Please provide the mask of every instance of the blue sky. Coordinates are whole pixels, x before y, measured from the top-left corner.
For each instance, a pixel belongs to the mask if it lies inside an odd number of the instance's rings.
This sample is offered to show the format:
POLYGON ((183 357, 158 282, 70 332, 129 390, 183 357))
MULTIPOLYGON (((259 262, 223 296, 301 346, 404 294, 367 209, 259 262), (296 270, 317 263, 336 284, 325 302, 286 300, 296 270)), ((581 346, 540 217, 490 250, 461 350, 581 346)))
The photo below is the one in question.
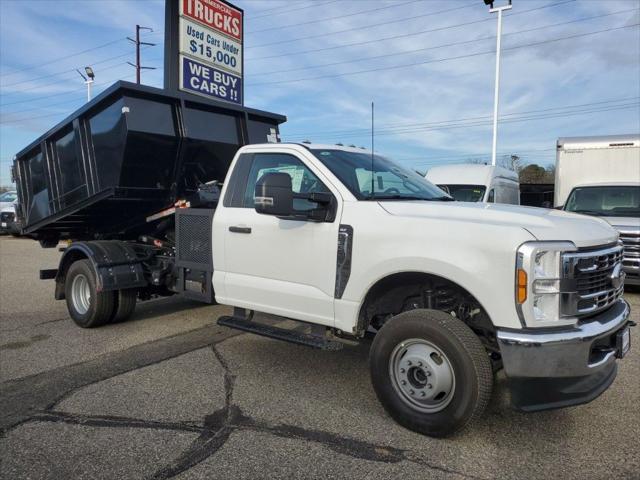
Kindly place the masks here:
MULTIPOLYGON (((239 0, 235 3, 245 10, 245 105, 288 115, 288 122, 281 127, 283 140, 370 145, 370 101, 376 103, 376 150, 422 172, 434 164, 490 158, 496 21, 481 0, 339 0, 239 0)), ((504 18, 499 143, 499 155, 519 154, 526 163, 553 164, 555 140, 559 137, 640 132, 640 0, 514 0, 514 7, 504 18)), ((91 64, 96 72, 96 93, 119 79, 134 81, 134 70, 125 62, 134 60, 134 47, 125 37, 133 34, 136 23, 155 29, 143 38, 158 45, 142 50, 143 64, 158 69, 143 72, 143 84, 162 87, 164 0, 0 0, 0 184, 9 184, 9 165, 16 152, 85 102, 86 88, 75 70, 91 64)))

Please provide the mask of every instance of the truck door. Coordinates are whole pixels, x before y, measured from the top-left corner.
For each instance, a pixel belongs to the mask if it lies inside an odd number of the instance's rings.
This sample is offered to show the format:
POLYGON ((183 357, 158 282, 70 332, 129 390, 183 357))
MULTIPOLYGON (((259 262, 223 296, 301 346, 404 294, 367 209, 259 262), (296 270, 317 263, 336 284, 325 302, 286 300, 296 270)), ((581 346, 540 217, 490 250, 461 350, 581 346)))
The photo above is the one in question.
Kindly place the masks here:
MULTIPOLYGON (((315 172, 295 155, 288 153, 258 153, 245 157, 243 191, 234 195, 235 208, 223 208, 216 213, 217 228, 224 228, 224 290, 222 303, 331 326, 335 323, 333 310, 339 216, 332 222, 319 222, 281 219, 274 216, 259 214, 254 210, 254 194, 256 181, 265 173, 284 172, 291 175, 294 193, 329 192, 338 200, 339 194, 330 190, 319 172, 315 172)), ((310 210, 318 205, 303 199, 294 199, 294 208, 298 211, 310 210)))

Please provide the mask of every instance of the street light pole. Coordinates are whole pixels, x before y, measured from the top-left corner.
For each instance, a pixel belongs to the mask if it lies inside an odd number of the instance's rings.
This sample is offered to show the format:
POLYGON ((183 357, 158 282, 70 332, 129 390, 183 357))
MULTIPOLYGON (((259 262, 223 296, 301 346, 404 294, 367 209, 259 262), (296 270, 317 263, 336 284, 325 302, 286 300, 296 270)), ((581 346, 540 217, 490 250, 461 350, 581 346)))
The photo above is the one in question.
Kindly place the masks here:
POLYGON ((87 86, 87 101, 88 103, 91 99, 91 89, 92 83, 95 81, 92 79, 90 79, 86 81, 85 82, 87 86))
POLYGON ((492 157, 492 166, 495 166, 497 162, 497 130, 498 116, 499 94, 500 68, 501 39, 502 25, 502 15, 503 11, 512 9, 511 0, 509 0, 509 4, 499 7, 493 7, 493 1, 489 1, 485 0, 485 3, 490 5, 490 13, 498 13, 497 37, 496 44, 496 56, 495 79, 494 101, 493 124, 492 157))
POLYGON ((87 66, 85 69, 86 77, 80 70, 76 69, 76 70, 83 79, 85 84, 87 85, 87 102, 91 101, 91 87, 94 81, 95 77, 95 73, 91 67, 87 66))

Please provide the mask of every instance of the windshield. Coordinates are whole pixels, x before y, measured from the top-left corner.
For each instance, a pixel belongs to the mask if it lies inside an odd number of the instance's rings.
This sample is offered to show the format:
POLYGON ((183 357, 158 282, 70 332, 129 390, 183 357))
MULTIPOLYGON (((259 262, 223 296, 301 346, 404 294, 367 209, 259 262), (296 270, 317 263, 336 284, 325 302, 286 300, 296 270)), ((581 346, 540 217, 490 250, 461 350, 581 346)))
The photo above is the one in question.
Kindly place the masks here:
POLYGON ((17 198, 17 193, 15 192, 6 192, 0 195, 0 202, 14 202, 17 198))
POLYGON ((451 195, 455 200, 463 202, 480 202, 483 200, 486 189, 484 185, 449 185, 437 185, 443 190, 451 195))
POLYGON ((311 149, 312 153, 344 184, 358 200, 397 200, 452 200, 447 194, 415 172, 404 168, 381 156, 374 155, 372 176, 372 158, 370 153, 351 152, 337 149, 311 149))
POLYGON ((566 211, 599 216, 618 217, 640 217, 640 186, 595 186, 593 187, 577 187, 570 194, 565 207, 566 211))

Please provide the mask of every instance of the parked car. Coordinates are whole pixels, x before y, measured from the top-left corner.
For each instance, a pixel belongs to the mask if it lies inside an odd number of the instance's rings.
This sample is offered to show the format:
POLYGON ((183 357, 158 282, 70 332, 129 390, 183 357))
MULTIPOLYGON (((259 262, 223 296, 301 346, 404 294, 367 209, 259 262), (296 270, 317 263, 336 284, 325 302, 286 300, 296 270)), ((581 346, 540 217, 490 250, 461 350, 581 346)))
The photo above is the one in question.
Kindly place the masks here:
POLYGON ((16 224, 16 220, 15 209, 12 205, 11 207, 6 207, 0 210, 0 234, 8 234, 17 235, 19 234, 19 230, 16 224))
POLYGON ((519 182, 517 172, 499 166, 468 164, 435 166, 430 168, 426 175, 426 179, 435 184, 458 201, 471 202, 505 203, 520 205, 519 182))
POLYGON ((597 137, 559 138, 556 165, 556 201, 567 211, 599 217, 605 220, 618 230, 624 247, 623 267, 628 285, 640 285, 640 134, 597 137))
POLYGON ((17 191, 13 190, 14 191, 8 191, 1 194, 0 195, 0 210, 4 209, 5 207, 9 207, 13 205, 17 200, 17 191))

